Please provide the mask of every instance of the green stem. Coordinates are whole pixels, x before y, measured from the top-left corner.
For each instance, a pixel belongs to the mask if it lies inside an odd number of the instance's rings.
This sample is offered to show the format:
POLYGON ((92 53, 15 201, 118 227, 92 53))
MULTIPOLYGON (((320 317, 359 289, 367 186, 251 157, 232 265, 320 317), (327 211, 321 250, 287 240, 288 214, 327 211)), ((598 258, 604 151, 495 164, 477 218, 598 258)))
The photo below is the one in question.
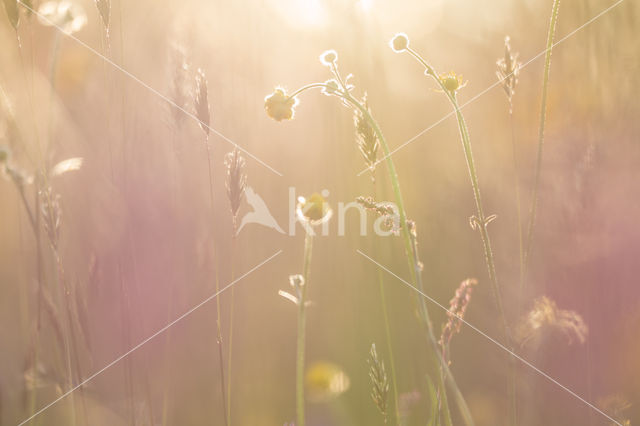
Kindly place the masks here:
MULTIPOLYGON (((227 416, 229 424, 231 424, 231 393, 232 363, 233 341, 233 326, 234 310, 235 286, 232 286, 231 290, 231 294, 229 320, 229 337, 228 350, 227 373, 227 416)), ((234 264, 236 248, 235 227, 234 225, 234 235, 232 240, 231 255, 231 281, 233 281, 235 277, 235 264, 234 264)))
MULTIPOLYGON (((376 121, 366 108, 346 92, 340 94, 344 99, 360 111, 373 129, 383 149, 386 163, 400 217, 400 227, 405 247, 405 251, 410 271, 412 285, 416 285, 419 292, 425 295, 421 276, 421 272, 415 257, 418 254, 413 251, 411 238, 407 223, 406 214, 398 178, 388 145, 376 121)), ((465 401, 448 367, 439 355, 438 345, 433 332, 433 328, 424 297, 418 296, 419 310, 427 332, 427 339, 435 355, 432 359, 434 364, 433 369, 437 372, 440 364, 445 372, 446 381, 456 397, 456 402, 466 424, 470 426, 474 424, 465 401)))
MULTIPOLYGON (((377 271, 380 295, 382 308, 388 355, 389 359, 391 378, 394 407, 394 411, 396 418, 396 424, 400 426, 401 420, 399 409, 397 379, 396 372, 393 349, 392 338, 388 313, 387 301, 386 300, 382 271, 379 267, 377 271)), ((377 186, 373 179, 374 192, 376 192, 377 186)), ((374 244, 374 252, 377 252, 377 245, 374 244)), ((376 194, 376 200, 378 195, 376 194)))
POLYGON ((559 12, 560 0, 554 0, 548 32, 545 59, 545 65, 543 79, 542 95, 539 130, 538 137, 538 145, 535 174, 533 192, 531 202, 527 235, 524 256, 524 262, 525 272, 522 274, 526 276, 526 269, 529 262, 536 216, 539 185, 543 152, 544 134, 546 120, 547 100, 547 91, 548 87, 553 43, 558 16, 559 12))
MULTIPOLYGON (((451 91, 446 88, 433 67, 426 62, 417 52, 408 47, 407 52, 426 68, 426 74, 434 79, 448 99, 455 111, 461 140, 473 191, 476 208, 476 224, 479 229, 490 281, 495 302, 498 309, 502 324, 503 332, 508 345, 513 346, 512 337, 507 322, 497 277, 494 258, 488 228, 489 219, 485 216, 477 174, 467 125, 459 107, 455 91, 451 91)), ((513 375, 516 369, 510 369, 508 384, 509 406, 510 419, 515 417, 515 379, 513 375)))
POLYGON ((301 296, 298 305, 298 319, 297 342, 296 371, 296 407, 297 421, 296 426, 305 426, 305 409, 304 386, 305 354, 306 324, 306 295, 309 282, 309 275, 312 252, 313 235, 308 231, 305 236, 304 251, 303 284, 302 283, 301 296))
MULTIPOLYGON (((217 316, 216 321, 217 343, 219 355, 219 365, 221 381, 221 389, 223 404, 224 425, 229 426, 229 422, 226 409, 227 405, 226 400, 224 363, 221 318, 221 310, 220 297, 216 297, 216 306, 217 316)), ((205 140, 208 169, 209 185, 209 192, 211 208, 213 232, 214 261, 215 263, 215 279, 216 293, 220 292, 217 258, 217 254, 215 251, 215 234, 214 193, 213 187, 214 183, 213 171, 211 161, 211 150, 208 137, 205 140)))

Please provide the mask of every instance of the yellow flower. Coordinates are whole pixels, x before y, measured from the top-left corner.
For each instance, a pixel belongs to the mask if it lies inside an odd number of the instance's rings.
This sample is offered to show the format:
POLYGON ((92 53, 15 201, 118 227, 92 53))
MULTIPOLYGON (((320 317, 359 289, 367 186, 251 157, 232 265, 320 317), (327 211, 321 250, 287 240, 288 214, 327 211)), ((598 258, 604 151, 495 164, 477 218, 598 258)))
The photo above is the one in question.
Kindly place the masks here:
POLYGON ((307 370, 305 380, 309 399, 314 402, 325 402, 335 398, 350 388, 350 382, 349 378, 343 370, 338 366, 332 363, 326 362, 315 362, 307 370))
POLYGON ((463 82, 463 79, 461 75, 457 75, 455 72, 451 71, 452 72, 440 74, 439 79, 442 84, 447 91, 454 93, 465 86, 466 86, 466 82, 463 82))
POLYGON ((323 223, 329 220, 332 214, 331 208, 322 195, 315 193, 307 199, 299 196, 297 208, 297 214, 299 219, 312 225, 315 225, 323 223))
POLYGON ((298 99, 295 97, 288 96, 283 88, 277 87, 273 93, 265 98, 265 109, 268 116, 277 121, 289 120, 294 117, 294 110, 298 103, 298 99))

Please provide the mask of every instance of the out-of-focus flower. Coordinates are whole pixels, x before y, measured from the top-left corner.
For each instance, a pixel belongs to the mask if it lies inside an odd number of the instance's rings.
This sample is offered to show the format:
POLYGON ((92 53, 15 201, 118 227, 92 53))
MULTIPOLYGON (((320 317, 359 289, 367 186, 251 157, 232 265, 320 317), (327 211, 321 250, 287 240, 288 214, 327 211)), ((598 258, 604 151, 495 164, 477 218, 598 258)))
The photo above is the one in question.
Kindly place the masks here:
POLYGON ((466 82, 463 82, 463 79, 461 75, 457 75, 455 72, 451 71, 449 72, 440 74, 438 78, 446 90, 451 93, 454 93, 466 86, 466 82))
POLYGON ((8 146, 4 145, 0 145, 0 167, 2 167, 6 165, 9 161, 11 156, 11 152, 8 146))
POLYGON ((334 65, 338 58, 337 52, 334 50, 327 50, 321 54, 319 58, 322 64, 326 66, 329 66, 334 65))
POLYGON ((408 48, 409 44, 409 39, 407 35, 403 33, 396 33, 389 43, 393 51, 399 53, 404 51, 408 48))
POLYGON ((265 99, 265 109, 268 116, 277 121, 289 120, 294 118, 295 108, 298 104, 298 100, 295 96, 291 97, 287 95, 285 89, 277 87, 272 94, 267 96, 265 99))
POLYGON ((584 321, 580 315, 574 311, 559 309, 554 301, 545 296, 543 296, 535 300, 533 309, 528 313, 518 328, 517 339, 520 344, 524 346, 534 341, 538 341, 544 337, 549 337, 553 334, 560 334, 566 338, 570 345, 575 339, 581 343, 585 343, 588 333, 588 329, 584 321))
POLYGON ((316 362, 309 366, 306 373, 305 381, 309 400, 316 402, 326 402, 339 396, 348 390, 350 386, 350 380, 346 373, 338 366, 332 363, 326 362, 316 362))
POLYGON ((299 220, 312 226, 316 226, 326 222, 331 218, 333 212, 329 205, 326 201, 323 196, 317 193, 315 193, 308 198, 302 197, 298 197, 298 202, 296 212, 299 220))
POLYGON ((46 26, 53 26, 58 28, 67 34, 72 34, 82 29, 87 23, 87 17, 85 11, 80 5, 66 1, 49 1, 42 4, 38 10, 38 18, 40 23, 46 26))

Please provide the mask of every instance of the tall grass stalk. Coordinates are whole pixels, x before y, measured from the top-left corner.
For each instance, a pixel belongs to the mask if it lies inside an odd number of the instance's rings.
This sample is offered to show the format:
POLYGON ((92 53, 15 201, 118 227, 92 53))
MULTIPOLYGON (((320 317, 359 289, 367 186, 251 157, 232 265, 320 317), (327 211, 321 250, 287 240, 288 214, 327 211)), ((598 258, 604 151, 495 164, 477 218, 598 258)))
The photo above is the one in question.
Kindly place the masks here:
MULTIPOLYGON (((218 254, 216 250, 215 227, 215 214, 214 191, 214 178, 211 160, 211 150, 208 135, 204 141, 206 149, 208 172, 210 202, 212 222, 211 221, 212 231, 212 243, 214 250, 213 256, 215 272, 215 280, 216 294, 220 291, 218 264, 218 254)), ((216 334, 219 358, 219 365, 221 385, 221 390, 223 406, 224 425, 229 426, 229 422, 227 414, 227 400, 225 382, 224 359, 221 318, 221 309, 220 298, 216 296, 216 334)))
POLYGON ((526 277, 526 269, 529 265, 537 208, 540 175, 543 155, 544 133, 546 121, 547 99, 551 61, 551 57, 556 26, 558 18, 560 4, 560 0, 554 0, 550 20, 547 39, 544 70, 542 88, 542 95, 538 136, 538 142, 535 171, 534 183, 529 214, 529 220, 527 228, 527 235, 524 254, 524 269, 523 276, 526 277))

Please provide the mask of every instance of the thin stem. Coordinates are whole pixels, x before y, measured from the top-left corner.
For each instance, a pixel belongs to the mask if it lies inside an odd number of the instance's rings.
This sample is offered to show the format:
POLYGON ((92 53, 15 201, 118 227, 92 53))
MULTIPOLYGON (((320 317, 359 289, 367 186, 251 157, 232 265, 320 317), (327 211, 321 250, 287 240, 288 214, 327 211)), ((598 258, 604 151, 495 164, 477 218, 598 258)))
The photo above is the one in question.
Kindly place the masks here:
POLYGON ((305 91, 310 89, 317 88, 324 88, 328 86, 324 83, 313 83, 304 86, 293 92, 293 93, 287 96, 290 98, 292 98, 305 91))
POLYGON ((302 283, 301 296, 298 305, 298 319, 297 342, 296 371, 296 405, 297 421, 296 426, 305 426, 305 408, 304 385, 305 355, 306 329, 306 297, 309 280, 310 265, 312 256, 312 250, 313 236, 311 232, 307 232, 305 236, 304 251, 303 282, 302 283))
POLYGON ((538 145, 535 174, 534 185, 529 214, 529 221, 524 256, 524 262, 525 272, 522 274, 526 276, 526 270, 529 262, 536 216, 539 185, 543 152, 544 134, 546 120, 547 100, 547 92, 549 80, 553 42, 559 12, 560 0, 554 0, 548 32, 543 80, 540 119, 538 138, 538 145))
MULTIPOLYGON (((486 217, 484 212, 478 178, 467 125, 459 107, 455 91, 451 91, 446 88, 433 67, 426 62, 417 52, 408 47, 407 52, 424 66, 427 74, 435 80, 452 105, 455 111, 468 170, 471 181, 476 207, 476 225, 479 229, 484 251, 490 281, 495 302, 501 318, 503 332, 508 345, 513 346, 511 333, 507 322, 497 277, 494 258, 488 228, 488 224, 491 219, 486 217)), ((515 392, 515 368, 511 368, 508 381, 509 409, 509 416, 512 421, 515 416, 516 397, 515 392)))
MULTIPOLYGON (((386 338, 387 348, 389 359, 391 378, 394 407, 394 411, 396 418, 396 424, 400 426, 401 419, 399 411, 398 394, 397 380, 391 332, 386 298, 384 285, 383 272, 379 267, 377 271, 383 318, 386 338)), ((374 191, 376 194, 376 199, 378 199, 377 189, 378 187, 375 183, 375 178, 373 181, 374 191)), ((374 244, 374 252, 377 252, 377 245, 374 244)))
POLYGON ((520 292, 519 299, 522 300, 523 294, 522 295, 524 280, 524 239, 522 221, 520 189, 518 179, 518 171, 517 148, 515 134, 515 129, 513 115, 513 109, 510 101, 509 119, 510 123, 513 161, 514 185, 516 204, 518 233, 519 249, 519 257, 520 267, 519 271, 520 277, 520 292))
MULTIPOLYGON (((223 404, 224 425, 228 426, 229 422, 226 409, 227 405, 226 400, 224 362, 222 334, 221 317, 221 309, 220 298, 216 296, 216 309, 217 313, 216 324, 217 340, 219 356, 219 362, 221 382, 221 389, 223 404)), ((207 151, 207 157, 209 184, 209 194, 211 207, 213 234, 214 260, 216 293, 219 293, 219 280, 217 260, 217 254, 215 251, 215 235, 214 194, 213 186, 214 182, 213 171, 211 161, 211 151, 208 136, 205 140, 205 144, 207 151)))
MULTIPOLYGON (((234 310, 235 286, 232 286, 231 291, 229 322, 229 337, 228 350, 227 373, 227 417, 230 425, 231 423, 231 393, 232 363, 233 341, 233 326, 234 310)), ((231 281, 235 280, 235 262, 234 264, 236 249, 236 244, 235 232, 232 238, 231 257, 231 281)), ((235 224, 234 226, 234 232, 235 230, 235 224)))
MULTIPOLYGON (((420 292, 424 292, 421 277, 421 272, 415 258, 416 254, 413 250, 410 233, 408 229, 406 215, 398 178, 388 145, 376 121, 365 107, 346 91, 339 94, 342 98, 360 111, 374 130, 383 149, 386 163, 400 217, 400 226, 411 276, 411 282, 415 284, 420 292)), ((426 328, 428 342, 435 355, 432 359, 436 373, 440 364, 444 370, 447 383, 456 397, 456 402, 466 424, 470 426, 474 424, 465 401, 448 367, 439 354, 438 345, 433 332, 433 327, 424 298, 418 296, 420 315, 426 328)))

